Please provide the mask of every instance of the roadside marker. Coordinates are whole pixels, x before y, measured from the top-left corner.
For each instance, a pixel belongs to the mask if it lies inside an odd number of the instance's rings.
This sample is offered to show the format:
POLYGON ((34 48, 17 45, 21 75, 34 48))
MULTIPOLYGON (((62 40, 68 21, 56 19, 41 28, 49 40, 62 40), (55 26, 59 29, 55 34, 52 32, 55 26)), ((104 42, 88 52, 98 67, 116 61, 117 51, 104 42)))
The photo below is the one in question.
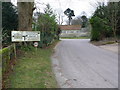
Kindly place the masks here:
POLYGON ((34 46, 36 49, 36 54, 37 52, 38 42, 34 42, 34 46))
POLYGON ((34 42, 34 47, 38 47, 38 42, 34 42))

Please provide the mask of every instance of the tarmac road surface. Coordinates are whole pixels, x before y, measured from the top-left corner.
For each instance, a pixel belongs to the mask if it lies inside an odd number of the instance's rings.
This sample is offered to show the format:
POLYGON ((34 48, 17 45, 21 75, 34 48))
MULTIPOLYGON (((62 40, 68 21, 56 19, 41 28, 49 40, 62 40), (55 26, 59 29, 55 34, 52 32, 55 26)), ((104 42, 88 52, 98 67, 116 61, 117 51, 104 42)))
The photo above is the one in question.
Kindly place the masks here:
POLYGON ((55 52, 53 56, 52 57, 53 69, 56 76, 56 79, 60 88, 118 88, 118 54, 101 48, 93 45, 89 42, 89 39, 63 39, 55 48, 55 52))

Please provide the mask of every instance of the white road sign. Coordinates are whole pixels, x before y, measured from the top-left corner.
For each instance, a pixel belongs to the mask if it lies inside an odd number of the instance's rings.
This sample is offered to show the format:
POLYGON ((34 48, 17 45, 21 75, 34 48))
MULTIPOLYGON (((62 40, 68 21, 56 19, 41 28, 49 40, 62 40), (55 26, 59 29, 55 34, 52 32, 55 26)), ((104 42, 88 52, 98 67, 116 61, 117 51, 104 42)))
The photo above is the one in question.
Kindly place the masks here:
POLYGON ((34 42, 34 47, 38 47, 38 42, 34 42))
POLYGON ((29 41, 40 41, 40 31, 12 31, 11 36, 12 34, 12 42, 16 42, 29 41))

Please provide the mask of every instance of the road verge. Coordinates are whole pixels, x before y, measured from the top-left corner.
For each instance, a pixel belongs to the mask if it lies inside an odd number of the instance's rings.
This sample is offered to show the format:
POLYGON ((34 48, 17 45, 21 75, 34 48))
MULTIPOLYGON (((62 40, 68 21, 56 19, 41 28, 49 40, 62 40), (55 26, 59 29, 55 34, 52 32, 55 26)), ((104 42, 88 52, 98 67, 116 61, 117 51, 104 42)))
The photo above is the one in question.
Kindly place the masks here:
POLYGON ((5 88, 58 88, 57 83, 55 79, 54 74, 52 71, 51 58, 50 58, 53 52, 53 49, 57 42, 53 43, 55 44, 50 45, 50 46, 43 49, 38 48, 37 50, 34 48, 30 48, 32 49, 28 51, 24 51, 24 55, 23 55, 18 59, 16 64, 13 69, 13 70, 8 77, 8 80, 7 78, 5 88))

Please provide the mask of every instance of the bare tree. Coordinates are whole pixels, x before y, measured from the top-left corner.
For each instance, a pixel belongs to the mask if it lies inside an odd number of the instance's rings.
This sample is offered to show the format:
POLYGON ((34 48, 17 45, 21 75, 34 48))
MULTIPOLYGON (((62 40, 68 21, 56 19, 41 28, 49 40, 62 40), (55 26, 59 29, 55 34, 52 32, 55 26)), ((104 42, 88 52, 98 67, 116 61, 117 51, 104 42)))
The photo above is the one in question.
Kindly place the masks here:
POLYGON ((113 33, 116 43, 117 41, 117 35, 116 34, 118 21, 120 17, 118 15, 119 6, 118 2, 109 2, 108 7, 108 19, 110 20, 110 24, 112 28, 113 33))
POLYGON ((64 15, 62 14, 64 14, 62 10, 63 9, 58 8, 57 10, 54 10, 54 12, 56 15, 58 24, 61 25, 63 24, 63 19, 64 15))
POLYGON ((82 25, 82 21, 81 16, 80 16, 76 18, 71 21, 71 24, 74 25, 82 25))
POLYGON ((62 25, 63 23, 63 17, 65 17, 60 14, 58 14, 58 21, 59 25, 62 25))

